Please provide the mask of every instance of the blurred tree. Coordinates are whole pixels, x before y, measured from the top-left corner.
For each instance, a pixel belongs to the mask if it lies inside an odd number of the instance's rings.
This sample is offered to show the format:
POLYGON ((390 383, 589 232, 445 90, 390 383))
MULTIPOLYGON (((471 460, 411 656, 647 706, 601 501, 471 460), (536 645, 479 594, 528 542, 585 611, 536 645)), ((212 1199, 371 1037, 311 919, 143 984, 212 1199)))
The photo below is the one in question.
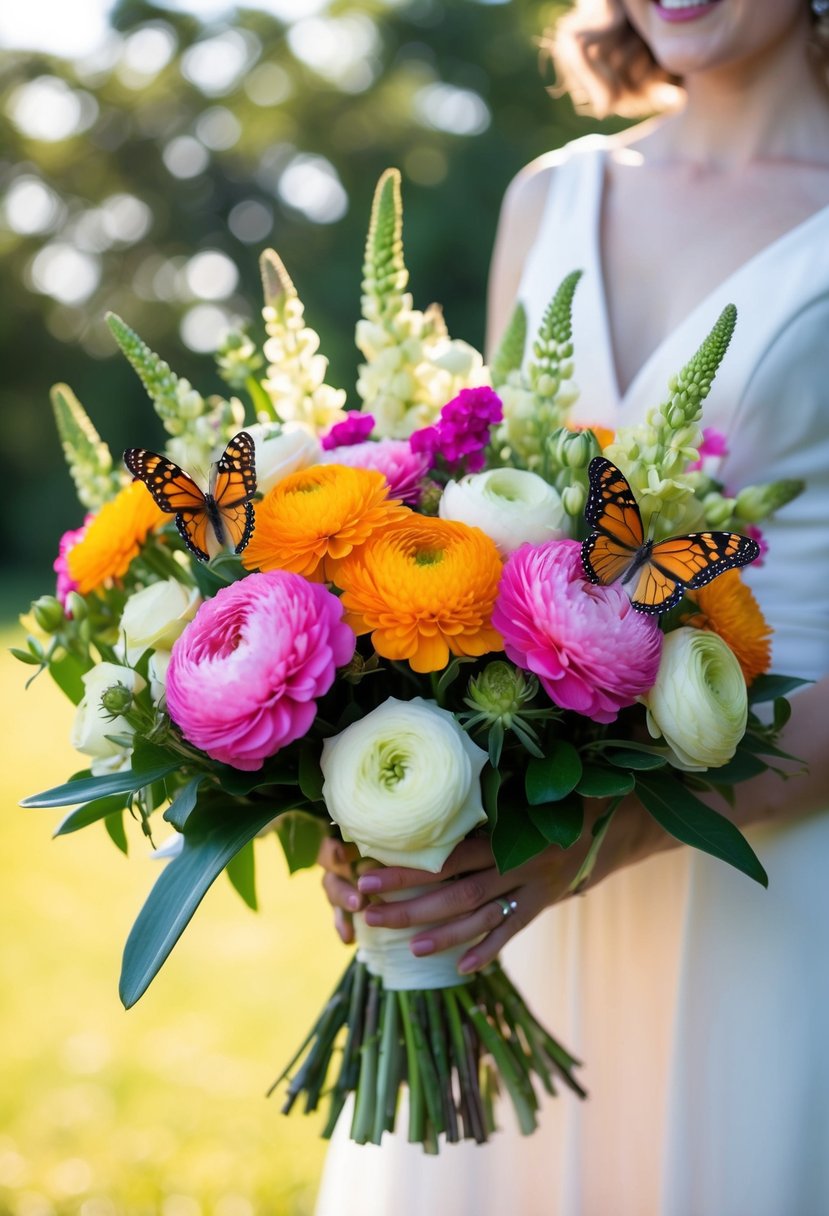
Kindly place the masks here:
POLYGON ((406 251, 417 305, 440 299, 453 335, 482 346, 486 271, 501 194, 522 163, 588 129, 567 102, 550 98, 540 71, 537 36, 565 5, 527 0, 335 0, 324 5, 285 4, 286 11, 318 11, 289 21, 247 8, 212 24, 143 0, 120 0, 113 13, 111 37, 96 53, 76 62, 35 54, 0 52, 0 251, 5 257, 5 304, 0 321, 4 384, 4 474, 16 512, 0 515, 0 546, 9 571, 33 570, 41 586, 61 531, 83 516, 66 475, 48 406, 48 388, 58 378, 72 385, 113 450, 161 442, 160 426, 102 322, 107 309, 120 313, 175 369, 207 393, 220 387, 208 352, 231 320, 248 317, 258 334, 258 251, 272 244, 284 259, 332 363, 330 382, 352 387, 357 359, 351 336, 358 312, 362 249, 373 187, 383 168, 396 163, 404 173, 406 251))

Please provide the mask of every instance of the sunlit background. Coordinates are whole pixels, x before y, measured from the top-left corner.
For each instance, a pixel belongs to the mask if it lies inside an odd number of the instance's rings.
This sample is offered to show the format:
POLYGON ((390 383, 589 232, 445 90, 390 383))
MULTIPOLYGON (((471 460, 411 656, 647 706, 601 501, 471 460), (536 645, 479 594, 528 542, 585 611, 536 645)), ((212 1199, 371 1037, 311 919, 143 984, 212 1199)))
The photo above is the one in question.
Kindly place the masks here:
MULTIPOLYGON (((353 386, 362 248, 373 186, 383 169, 394 163, 404 172, 405 238, 415 303, 442 301, 452 335, 482 346, 486 271, 501 194, 521 164, 593 127, 546 91, 552 75, 540 65, 537 37, 565 5, 525 0, 269 0, 234 10, 217 0, 154 4, 138 0, 25 0, 0 6, 0 224, 4 301, 0 316, 5 511, 0 515, 2 641, 13 643, 15 616, 34 594, 50 589, 57 535, 82 520, 52 425, 47 392, 56 379, 70 383, 111 448, 162 443, 161 429, 130 369, 115 353, 103 316, 114 309, 204 394, 222 389, 208 354, 228 326, 245 320, 259 333, 258 252, 271 244, 284 259, 331 362, 330 383, 353 386)), ((4 1074, 0 1097, 0 1213, 12 1216, 241 1216, 310 1214, 323 1152, 317 1119, 284 1118, 263 1093, 346 962, 313 873, 289 880, 275 840, 258 843, 261 912, 249 913, 223 879, 216 884, 162 974, 136 1009, 125 1014, 116 999, 120 949, 157 869, 138 831, 124 859, 100 826, 51 842, 57 814, 16 808, 22 795, 58 783, 78 766, 66 741, 73 710, 43 678, 23 693, 26 670, 3 652, 0 669, 3 706, 0 1016, 4 1074)))

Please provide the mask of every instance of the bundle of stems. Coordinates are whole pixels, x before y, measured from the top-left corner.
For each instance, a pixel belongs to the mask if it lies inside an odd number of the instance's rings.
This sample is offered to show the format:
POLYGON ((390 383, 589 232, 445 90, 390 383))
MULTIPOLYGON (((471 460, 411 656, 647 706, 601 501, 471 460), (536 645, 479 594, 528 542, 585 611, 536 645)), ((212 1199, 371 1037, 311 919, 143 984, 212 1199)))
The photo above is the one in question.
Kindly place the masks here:
POLYGON ((583 1098, 587 1095, 572 1073, 579 1062, 538 1022, 497 962, 455 986, 426 990, 391 990, 356 957, 350 963, 306 1039, 268 1092, 269 1097, 285 1079, 289 1082, 282 1112, 287 1114, 302 1095, 306 1114, 316 1110, 324 1099, 329 1105, 323 1136, 329 1139, 350 1094, 355 1096, 349 1136, 358 1143, 380 1144, 384 1132, 395 1132, 401 1087, 408 1086, 408 1141, 421 1144, 426 1152, 438 1153, 442 1137, 447 1144, 469 1139, 483 1144, 496 1129, 494 1099, 503 1089, 509 1094, 522 1134, 529 1134, 536 1128, 539 1108, 537 1085, 553 1096, 557 1079, 583 1098))

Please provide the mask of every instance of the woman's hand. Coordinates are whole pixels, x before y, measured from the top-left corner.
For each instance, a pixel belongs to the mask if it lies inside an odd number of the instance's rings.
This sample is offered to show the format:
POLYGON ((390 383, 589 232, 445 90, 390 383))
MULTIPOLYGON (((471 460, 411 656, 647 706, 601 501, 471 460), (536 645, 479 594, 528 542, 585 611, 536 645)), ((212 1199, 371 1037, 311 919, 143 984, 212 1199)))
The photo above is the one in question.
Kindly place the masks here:
POLYGON ((324 870, 323 887, 329 902, 333 906, 335 929, 344 943, 351 944, 354 940, 352 913, 364 909, 366 901, 355 885, 354 864, 360 859, 356 847, 327 836, 322 841, 317 860, 324 870))
MULTIPOLYGON (((365 910, 366 924, 397 928, 430 925, 429 929, 414 936, 409 947, 419 957, 469 942, 475 943, 460 960, 458 969, 462 974, 478 970, 493 960, 511 938, 547 907, 569 895, 592 841, 592 825, 606 809, 606 804, 593 799, 588 821, 579 841, 566 851, 553 844, 530 860, 502 875, 496 868, 487 836, 464 839, 450 855, 439 874, 393 866, 363 871, 356 885, 362 896, 378 896, 415 886, 445 883, 436 889, 409 900, 369 903, 365 910)), ((587 883, 580 887, 579 894, 617 869, 676 844, 632 798, 619 806, 587 883)))

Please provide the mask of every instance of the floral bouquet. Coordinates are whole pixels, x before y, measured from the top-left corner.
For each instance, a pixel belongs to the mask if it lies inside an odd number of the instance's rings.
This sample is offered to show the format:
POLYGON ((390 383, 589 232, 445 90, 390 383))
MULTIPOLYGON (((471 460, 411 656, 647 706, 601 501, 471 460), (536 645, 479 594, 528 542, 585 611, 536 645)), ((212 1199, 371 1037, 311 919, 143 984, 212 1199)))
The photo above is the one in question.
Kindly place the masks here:
MULTIPOLYGON (((438 308, 416 311, 406 290, 399 177, 389 170, 378 185, 368 237, 357 343, 363 357, 354 409, 326 381, 327 367, 293 284, 274 252, 262 255, 267 341, 261 354, 246 333, 231 334, 218 353, 219 370, 234 395, 206 398, 170 370, 118 317, 109 317, 113 336, 143 382, 169 436, 164 454, 133 447, 120 470, 69 387, 55 386, 52 405, 86 519, 59 542, 57 592, 33 603, 22 662, 49 672, 76 707, 72 739, 90 766, 24 805, 69 808, 57 836, 100 822, 126 852, 125 817, 154 842, 158 815, 171 832, 155 852, 168 861, 127 939, 120 992, 127 1008, 144 994, 212 883, 224 869, 243 898, 255 907, 254 841, 275 830, 292 871, 312 864, 327 833, 356 844, 362 866, 388 863, 438 873, 456 844, 471 833, 486 833, 502 873, 548 848, 581 848, 574 890, 586 882, 622 800, 635 796, 666 831, 765 884, 763 867, 735 825, 698 796, 708 790, 730 798, 732 785, 787 757, 775 744, 796 680, 769 676, 769 630, 738 569, 762 554, 756 525, 800 490, 794 483, 748 487, 731 497, 714 475, 723 439, 701 430, 702 406, 734 327, 729 307, 643 424, 611 433, 573 427, 571 309, 578 273, 561 284, 526 357, 526 320, 519 308, 489 369, 468 345, 450 339, 438 308)), ((402 931, 373 928, 357 917, 358 951, 286 1072, 288 1110, 301 1094, 307 1111, 328 1101, 327 1136, 352 1094, 351 1136, 375 1143, 395 1128, 400 1091, 408 1087, 408 1138, 435 1152, 441 1139, 485 1141, 495 1124, 494 1095, 507 1090, 525 1134, 536 1126, 539 1087, 552 1093, 560 1081, 581 1095, 573 1058, 535 1018, 498 963, 461 975, 458 950, 416 959, 402 931)), ((515 909, 507 897, 489 909, 497 920, 515 909)))

